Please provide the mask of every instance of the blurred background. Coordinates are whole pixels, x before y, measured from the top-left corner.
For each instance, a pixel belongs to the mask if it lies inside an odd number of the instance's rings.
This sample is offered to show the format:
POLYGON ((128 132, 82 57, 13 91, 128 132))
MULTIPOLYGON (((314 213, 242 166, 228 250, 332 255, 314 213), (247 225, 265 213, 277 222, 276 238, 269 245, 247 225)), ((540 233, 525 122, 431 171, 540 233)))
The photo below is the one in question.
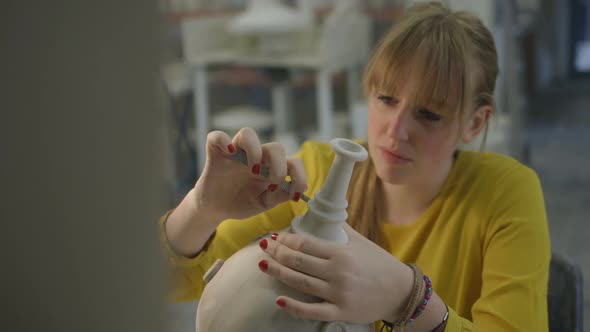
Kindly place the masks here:
MULTIPOLYGON (((194 331, 195 303, 164 305, 164 272, 160 265, 156 223, 159 215, 176 204, 194 184, 202 169, 206 133, 217 128, 232 134, 246 125, 256 129, 264 141, 279 140, 291 154, 306 139, 328 140, 333 137, 363 138, 366 134, 366 104, 360 86, 363 68, 375 43, 415 1, 389 0, 185 0, 80 2, 59 0, 48 3, 9 0, 0 8, 1 110, 0 131, 1 207, 3 259, 2 276, 2 307, 15 331, 47 330, 52 331, 194 331)), ((554 256, 549 297, 553 331, 582 331, 581 325, 590 326, 590 280, 590 250, 589 232, 590 198, 590 0, 444 0, 446 6, 476 12, 493 33, 499 54, 501 74, 497 83, 497 111, 484 149, 510 155, 536 170, 543 184, 554 256)), ((464 149, 480 149, 478 141, 464 149)))

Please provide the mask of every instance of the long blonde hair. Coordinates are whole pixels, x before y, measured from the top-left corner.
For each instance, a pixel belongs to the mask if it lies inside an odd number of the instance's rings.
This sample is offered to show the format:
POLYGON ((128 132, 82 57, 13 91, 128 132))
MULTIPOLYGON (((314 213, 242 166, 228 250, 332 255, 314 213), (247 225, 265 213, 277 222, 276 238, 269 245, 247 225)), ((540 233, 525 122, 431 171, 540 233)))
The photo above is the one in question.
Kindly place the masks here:
MULTIPOLYGON (((442 111, 458 116, 462 119, 465 112, 487 105, 495 106, 493 97, 498 70, 497 54, 491 33, 477 17, 467 12, 452 12, 438 3, 432 2, 419 4, 409 8, 404 15, 380 41, 365 69, 363 84, 365 95, 369 96, 376 90, 390 92, 395 92, 411 70, 412 77, 420 77, 420 80, 413 80, 418 86, 409 87, 410 97, 415 104, 425 101, 442 111)), ((381 181, 377 175, 371 158, 356 165, 353 173, 347 198, 350 203, 348 211, 350 225, 364 236, 381 245, 385 245, 379 228, 382 216, 381 181)))

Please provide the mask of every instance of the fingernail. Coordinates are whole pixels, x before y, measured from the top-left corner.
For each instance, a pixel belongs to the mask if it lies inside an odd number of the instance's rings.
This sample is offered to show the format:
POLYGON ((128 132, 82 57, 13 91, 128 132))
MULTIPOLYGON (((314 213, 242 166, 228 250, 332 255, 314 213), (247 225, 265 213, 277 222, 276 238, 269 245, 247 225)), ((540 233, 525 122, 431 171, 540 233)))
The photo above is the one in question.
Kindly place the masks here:
POLYGON ((298 202, 301 196, 301 193, 300 192, 296 192, 293 197, 293 201, 298 202))
POLYGON ((277 240, 278 234, 279 233, 272 233, 271 235, 271 239, 273 240, 277 240))
POLYGON ((273 192, 277 189, 278 185, 276 184, 271 184, 268 186, 268 190, 271 192, 273 192))
POLYGON ((260 164, 254 164, 252 168, 252 173, 256 175, 258 175, 260 172, 260 164))
POLYGON ((267 250, 266 249, 268 245, 268 241, 266 239, 262 239, 259 243, 259 245, 263 250, 267 250))
POLYGON ((268 270, 268 261, 266 260, 262 260, 260 261, 259 261, 258 265, 261 271, 262 270, 264 272, 268 270))
POLYGON ((286 301, 282 298, 280 298, 276 300, 276 303, 279 307, 284 308, 286 305, 286 301))
POLYGON ((234 146, 232 145, 234 144, 229 144, 227 147, 228 151, 233 154, 234 152, 235 154, 236 150, 234 146))

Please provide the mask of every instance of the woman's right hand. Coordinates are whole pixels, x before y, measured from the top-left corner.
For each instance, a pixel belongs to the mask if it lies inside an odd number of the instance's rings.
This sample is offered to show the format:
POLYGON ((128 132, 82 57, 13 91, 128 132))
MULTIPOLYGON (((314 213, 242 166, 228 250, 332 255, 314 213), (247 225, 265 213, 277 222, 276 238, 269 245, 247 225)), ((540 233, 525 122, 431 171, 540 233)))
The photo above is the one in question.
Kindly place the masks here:
POLYGON ((300 196, 307 188, 305 171, 301 160, 294 158, 288 158, 282 145, 278 143, 261 144, 255 131, 250 128, 243 128, 232 138, 223 131, 213 131, 208 134, 206 150, 207 156, 205 167, 193 190, 195 209, 203 213, 213 216, 220 221, 226 219, 243 219, 256 215, 290 199, 298 200, 300 196), (238 148, 243 149, 246 153, 248 161, 247 167, 232 158, 238 148), (290 190, 288 192, 279 188, 288 174, 291 178, 290 190), (268 176, 264 178, 261 174, 262 168, 268 168, 268 176))

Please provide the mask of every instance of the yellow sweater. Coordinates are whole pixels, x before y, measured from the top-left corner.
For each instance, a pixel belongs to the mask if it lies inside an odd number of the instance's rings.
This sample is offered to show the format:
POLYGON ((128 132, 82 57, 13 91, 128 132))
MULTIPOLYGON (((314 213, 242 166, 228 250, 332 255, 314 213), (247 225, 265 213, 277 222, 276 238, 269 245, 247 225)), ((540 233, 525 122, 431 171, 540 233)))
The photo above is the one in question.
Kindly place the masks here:
MULTIPOLYGON (((539 181, 534 171, 510 158, 498 154, 461 151, 441 192, 426 212, 411 225, 395 226, 383 223, 382 228, 388 243, 385 249, 403 262, 417 264, 432 279, 434 289, 448 306, 450 313, 446 331, 548 331, 546 298, 550 255, 550 246, 544 202, 539 181)), ((227 220, 221 223, 203 251, 197 257, 189 259, 171 254, 172 283, 169 296, 175 301, 198 299, 205 285, 201 278, 217 258, 225 259, 261 235, 288 227, 293 216, 306 212, 306 203, 285 202, 264 213, 245 220, 227 220)), ((322 185, 329 171, 334 155, 328 144, 307 141, 296 155, 303 160, 309 181, 307 194, 311 197, 322 185)))

